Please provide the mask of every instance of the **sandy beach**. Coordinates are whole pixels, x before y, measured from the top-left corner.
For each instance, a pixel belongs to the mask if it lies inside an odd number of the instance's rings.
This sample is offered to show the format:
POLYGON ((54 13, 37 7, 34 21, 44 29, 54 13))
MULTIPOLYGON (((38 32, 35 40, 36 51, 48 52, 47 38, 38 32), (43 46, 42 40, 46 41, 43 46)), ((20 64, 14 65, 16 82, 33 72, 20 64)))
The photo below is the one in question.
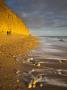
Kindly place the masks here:
POLYGON ((17 59, 20 59, 16 57, 22 56, 24 59, 27 55, 28 51, 34 47, 36 47, 36 43, 37 41, 34 37, 30 36, 24 37, 21 35, 8 35, 0 33, 0 90, 18 90, 14 88, 16 87, 18 82, 17 80, 17 76, 16 73, 18 69, 19 71, 22 67, 20 66, 22 66, 22 62, 19 60, 17 59))
MULTIPOLYGON (((31 36, 27 37, 23 37, 18 35, 8 35, 8 36, 5 34, 0 34, 0 90, 29 90, 29 88, 23 83, 26 83, 22 80, 24 79, 23 77, 23 73, 27 73, 27 74, 31 72, 34 72, 31 75, 33 74, 36 78, 37 75, 44 74, 45 78, 44 83, 44 87, 40 87, 38 86, 34 88, 31 88, 31 90, 57 90, 61 89, 62 90, 66 90, 67 88, 67 60, 65 55, 65 59, 64 56, 60 57, 61 54, 62 53, 57 51, 60 49, 63 50, 61 49, 63 43, 65 46, 64 42, 62 42, 58 41, 59 43, 58 45, 61 45, 61 47, 59 49, 57 45, 57 40, 55 38, 54 40, 49 38, 45 39, 47 38, 40 38, 39 36, 39 44, 38 46, 37 39, 31 36), (40 63, 40 66, 38 66, 38 63, 40 63), (31 60, 33 61, 30 61, 31 60)), ((67 48, 67 47, 64 46, 64 48, 66 48, 67 48)), ((67 52, 65 51, 65 52, 63 51, 65 53, 67 52)), ((65 50, 67 50, 65 49, 63 49, 65 50)), ((30 78, 29 76, 28 78, 30 78)), ((26 77, 25 79, 27 79, 26 77)))

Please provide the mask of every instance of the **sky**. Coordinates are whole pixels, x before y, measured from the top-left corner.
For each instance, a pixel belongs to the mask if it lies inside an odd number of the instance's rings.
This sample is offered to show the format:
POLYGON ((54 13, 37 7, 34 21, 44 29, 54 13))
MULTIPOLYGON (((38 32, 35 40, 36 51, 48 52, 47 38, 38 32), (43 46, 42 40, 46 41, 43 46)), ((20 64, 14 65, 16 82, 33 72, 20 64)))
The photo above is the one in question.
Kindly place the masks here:
POLYGON ((31 33, 32 32, 34 35, 41 35, 50 36, 54 35, 56 36, 58 35, 63 36, 67 36, 67 0, 6 0, 6 4, 22 19, 29 28, 31 33))

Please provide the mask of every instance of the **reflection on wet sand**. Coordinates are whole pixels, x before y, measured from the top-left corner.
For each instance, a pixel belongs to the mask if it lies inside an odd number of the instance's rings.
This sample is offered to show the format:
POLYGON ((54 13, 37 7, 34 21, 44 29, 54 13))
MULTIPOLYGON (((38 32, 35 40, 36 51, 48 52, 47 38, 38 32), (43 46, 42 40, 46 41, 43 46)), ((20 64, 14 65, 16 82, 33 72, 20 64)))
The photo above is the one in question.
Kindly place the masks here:
POLYGON ((64 58, 64 54, 67 53, 64 49, 64 51, 62 51, 62 46, 63 47, 67 49, 67 42, 65 41, 66 42, 62 42, 58 41, 54 36, 53 38, 47 37, 48 38, 44 37, 39 37, 40 39, 40 46, 37 47, 39 48, 33 49, 31 50, 29 54, 28 52, 28 56, 27 58, 23 60, 23 71, 21 75, 22 81, 25 87, 27 87, 33 89, 34 87, 34 90, 61 90, 59 89, 64 90, 66 90, 67 88, 67 59, 66 55, 64 58), (63 53, 62 56, 63 57, 60 57, 61 53, 63 53), (61 47, 61 49, 59 48, 58 47, 58 46, 61 47), (35 85, 34 83, 35 81, 35 85))

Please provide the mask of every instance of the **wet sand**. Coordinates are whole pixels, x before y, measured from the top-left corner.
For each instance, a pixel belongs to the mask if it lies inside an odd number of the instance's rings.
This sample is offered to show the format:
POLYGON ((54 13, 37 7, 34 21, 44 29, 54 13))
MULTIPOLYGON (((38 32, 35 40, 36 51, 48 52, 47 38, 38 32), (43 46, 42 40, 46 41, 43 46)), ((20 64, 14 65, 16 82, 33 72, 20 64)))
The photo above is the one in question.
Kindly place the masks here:
POLYGON ((47 85, 43 88, 39 88, 33 89, 20 89, 23 90, 67 90, 67 88, 55 86, 47 85))

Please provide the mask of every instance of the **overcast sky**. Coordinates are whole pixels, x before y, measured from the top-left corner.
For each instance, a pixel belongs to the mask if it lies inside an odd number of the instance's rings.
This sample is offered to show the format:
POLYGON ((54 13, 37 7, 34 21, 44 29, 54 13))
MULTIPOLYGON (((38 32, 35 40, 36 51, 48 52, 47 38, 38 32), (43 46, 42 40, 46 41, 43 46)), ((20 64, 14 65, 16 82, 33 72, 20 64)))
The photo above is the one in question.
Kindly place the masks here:
POLYGON ((17 15, 21 17, 29 28, 30 28, 31 31, 36 34, 39 33, 39 35, 43 34, 44 35, 67 35, 67 0, 6 0, 6 2, 12 10, 14 10, 17 15))

